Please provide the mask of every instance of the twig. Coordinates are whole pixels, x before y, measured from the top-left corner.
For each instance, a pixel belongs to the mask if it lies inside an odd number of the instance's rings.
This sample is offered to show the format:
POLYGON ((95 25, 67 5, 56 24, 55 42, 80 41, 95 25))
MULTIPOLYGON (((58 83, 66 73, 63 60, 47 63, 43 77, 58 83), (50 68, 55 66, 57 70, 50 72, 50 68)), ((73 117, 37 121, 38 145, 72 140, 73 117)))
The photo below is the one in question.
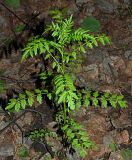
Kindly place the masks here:
POLYGON ((9 8, 2 2, 0 2, 1 5, 5 8, 11 13, 18 19, 26 25, 28 25, 28 23, 22 19, 17 15, 9 8))
POLYGON ((54 154, 52 150, 49 148, 47 143, 45 139, 44 142, 44 143, 47 150, 50 154, 52 158, 54 158, 54 154))
POLYGON ((53 153, 49 148, 45 140, 42 142, 36 140, 34 141, 44 146, 45 150, 49 153, 50 153, 51 157, 54 158, 54 154, 53 153))
MULTIPOLYGON (((21 131, 22 137, 22 143, 23 145, 24 134, 22 129, 18 124, 17 122, 14 122, 14 126, 15 124, 19 129, 21 131)), ((2 113, 5 113, 8 117, 12 119, 12 118, 4 109, 2 113)))
POLYGON ((26 113, 24 111, 21 115, 14 119, 10 122, 9 123, 7 126, 0 130, 0 135, 2 133, 7 129, 19 119, 26 113))

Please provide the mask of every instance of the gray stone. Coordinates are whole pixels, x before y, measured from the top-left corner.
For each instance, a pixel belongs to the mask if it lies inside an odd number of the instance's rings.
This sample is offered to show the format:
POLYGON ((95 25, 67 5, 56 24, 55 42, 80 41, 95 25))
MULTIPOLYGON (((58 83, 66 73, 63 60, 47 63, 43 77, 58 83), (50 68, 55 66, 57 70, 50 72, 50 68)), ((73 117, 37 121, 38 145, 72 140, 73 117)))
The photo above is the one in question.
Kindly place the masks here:
POLYGON ((0 158, 2 156, 6 157, 11 156, 14 154, 14 145, 9 143, 10 142, 8 142, 0 144, 0 158))
POLYGON ((132 60, 132 50, 129 50, 125 51, 125 56, 128 60, 132 60))
POLYGON ((91 71, 96 72, 97 72, 98 67, 97 66, 96 64, 90 64, 92 65, 84 66, 83 67, 84 72, 93 72, 91 71))
POLYGON ((77 152, 73 153, 73 155, 69 153, 69 150, 67 150, 66 155, 68 159, 69 160, 80 160, 80 157, 78 152, 76 151, 77 152))
POLYGON ((7 21, 5 17, 4 19, 4 17, 0 15, 0 27, 2 27, 7 21))
POLYGON ((83 4, 88 2, 90 0, 76 0, 77 7, 78 5, 79 7, 83 5, 83 4))
POLYGON ((94 3, 90 2, 92 3, 88 3, 86 9, 86 13, 84 13, 88 16, 92 16, 93 12, 94 14, 95 8, 94 3))
POLYGON ((129 113, 131 112, 128 112, 127 110, 125 111, 121 114, 119 118, 112 118, 111 116, 111 121, 114 127, 117 128, 124 128, 131 127, 131 119, 128 117, 130 117, 129 113))
POLYGON ((126 4, 130 4, 130 0, 124 0, 122 1, 126 4))
POLYGON ((109 160, 124 160, 124 159, 121 154, 121 151, 116 151, 118 152, 112 152, 110 155, 109 160))
POLYGON ((1 32, 0 35, 0 42, 3 43, 3 41, 6 41, 7 35, 3 32, 0 31, 1 32))
POLYGON ((87 61, 85 62, 90 61, 90 63, 96 63, 97 61, 98 64, 103 62, 104 58, 109 56, 107 49, 103 48, 96 48, 93 50, 88 50, 87 55, 89 56, 85 57, 84 61, 87 61))
POLYGON ((128 24, 128 27, 131 32, 132 30, 132 23, 128 24))
POLYGON ((7 37, 7 35, 3 32, 4 26, 7 22, 7 20, 4 16, 0 15, 0 42, 3 43, 3 42, 7 37))
POLYGON ((89 79, 96 79, 97 78, 99 73, 98 68, 99 67, 95 64, 90 64, 92 65, 84 66, 82 67, 84 74, 83 73, 84 78, 89 79))
POLYGON ((109 3, 111 2, 108 2, 108 0, 96 0, 96 2, 100 10, 105 13, 112 13, 116 10, 118 6, 117 3, 113 2, 109 3))
POLYGON ((109 147, 110 144, 114 143, 114 140, 112 136, 110 135, 105 135, 107 136, 103 137, 103 144, 107 147, 109 147))
POLYGON ((67 12, 69 15, 73 14, 74 16, 74 14, 79 12, 79 9, 75 3, 71 3, 71 6, 69 6, 67 12))
POLYGON ((3 121, 1 121, 0 124, 0 130, 4 128, 4 126, 5 128, 7 124, 9 124, 3 121))
POLYGON ((27 112, 24 117, 20 118, 17 122, 23 129, 26 129, 26 126, 30 125, 33 121, 33 116, 31 112, 27 112))
POLYGON ((116 70, 113 65, 113 62, 110 57, 106 57, 105 59, 104 57, 103 64, 104 68, 106 73, 110 75, 112 78, 113 76, 116 77, 118 76, 118 72, 116 70))
POLYGON ((31 140, 32 139, 26 138, 24 136, 24 144, 28 147, 29 147, 35 142, 31 140))

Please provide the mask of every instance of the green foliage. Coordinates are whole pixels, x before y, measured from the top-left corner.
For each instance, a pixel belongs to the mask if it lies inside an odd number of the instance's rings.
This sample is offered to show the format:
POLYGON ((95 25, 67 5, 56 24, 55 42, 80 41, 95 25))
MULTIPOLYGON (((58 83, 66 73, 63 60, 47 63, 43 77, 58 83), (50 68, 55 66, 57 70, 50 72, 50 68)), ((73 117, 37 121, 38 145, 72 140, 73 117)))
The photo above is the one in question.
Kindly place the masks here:
POLYGON ((110 143, 109 145, 109 149, 110 148, 112 152, 116 152, 116 151, 118 148, 117 144, 113 142, 114 143, 110 143))
POLYGON ((98 32, 100 29, 100 22, 94 17, 88 17, 84 19, 81 25, 82 28, 90 31, 91 32, 98 32))
POLYGON ((78 98, 75 92, 76 90, 75 85, 74 87, 73 81, 70 76, 71 75, 65 74, 64 76, 62 75, 57 75, 54 79, 55 93, 57 97, 57 103, 60 104, 67 102, 65 103, 67 103, 68 111, 70 110, 74 110, 75 108, 75 100, 79 99, 78 98))
MULTIPOLYGON (((85 89, 76 89, 78 88, 75 84, 76 77, 73 72, 74 71, 69 72, 73 63, 76 64, 80 56, 86 53, 87 48, 91 49, 100 45, 110 44, 109 38, 105 35, 98 35, 92 34, 87 30, 81 28, 75 29, 73 20, 71 15, 67 20, 63 16, 60 12, 56 10, 57 11, 51 11, 50 14, 53 15, 53 20, 50 25, 48 25, 45 31, 42 36, 37 36, 30 39, 27 44, 23 50, 22 61, 28 60, 26 58, 34 57, 41 54, 45 61, 50 62, 50 66, 46 71, 42 71, 39 76, 42 81, 43 86, 41 89, 37 89, 33 91, 25 91, 24 93, 20 93, 17 98, 10 99, 8 104, 6 108, 8 110, 14 110, 18 112, 21 109, 25 109, 26 105, 32 107, 35 100, 41 104, 43 95, 44 93, 56 108, 57 112, 55 119, 62 134, 61 135, 70 145, 74 149, 79 152, 81 157, 85 157, 87 153, 87 149, 92 148, 93 144, 89 139, 87 134, 83 127, 72 119, 70 117, 70 113, 75 111, 74 110, 83 106, 87 107, 91 105, 97 107, 101 104, 102 107, 105 108, 111 105, 114 109, 118 106, 122 108, 126 108, 128 104, 124 100, 122 95, 111 94, 106 92, 107 93, 101 93, 97 91, 88 91, 85 89), (50 39, 45 35, 50 34, 50 39)), ((28 136, 32 139, 36 139, 43 140, 48 133, 47 130, 36 130, 28 136)))
POLYGON ((6 4, 12 7, 17 8, 20 6, 20 0, 4 0, 6 4))
POLYGON ((66 138, 70 143, 72 147, 73 148, 77 151, 79 152, 81 157, 85 157, 87 154, 86 148, 87 149, 89 149, 93 147, 93 143, 89 140, 87 133, 84 129, 83 131, 83 126, 82 126, 74 121, 73 119, 68 119, 64 126, 61 128, 64 133, 66 138))
POLYGON ((26 90, 25 93, 19 93, 18 98, 14 98, 10 99, 8 104, 6 108, 8 110, 14 110, 18 112, 21 110, 19 109, 25 109, 27 105, 28 106, 32 107, 35 99, 35 97, 37 101, 40 105, 42 102, 42 94, 45 94, 45 91, 44 91, 37 89, 33 92, 29 91, 26 90))
POLYGON ((48 130, 46 129, 38 129, 40 130, 35 130, 29 133, 28 138, 32 139, 33 140, 37 140, 42 141, 47 137, 55 137, 53 138, 57 137, 56 133, 48 130))
POLYGON ((64 17, 64 11, 65 10, 61 11, 57 9, 53 10, 51 10, 49 11, 49 15, 51 15, 54 20, 58 22, 60 22, 64 17))
POLYGON ((52 32, 52 37, 57 40, 55 41, 50 41, 42 37, 34 37, 32 38, 24 49, 23 52, 22 61, 26 60, 29 57, 33 57, 37 55, 38 54, 44 54, 45 60, 51 59, 52 57, 53 61, 53 65, 52 63, 53 68, 58 67, 58 71, 60 71, 62 63, 64 63, 68 64, 70 60, 76 60, 77 51, 78 52, 86 53, 85 47, 91 48, 91 50, 94 46, 98 46, 99 41, 102 45, 109 44, 110 42, 109 38, 105 35, 99 35, 95 36, 87 33, 89 32, 81 28, 79 28, 75 30, 73 26, 73 24, 72 15, 71 17, 62 21, 58 22, 51 22, 53 23, 47 27, 46 32, 52 32), (82 43, 81 41, 83 41, 83 45, 82 43))
POLYGON ((121 149, 121 154, 124 159, 125 160, 131 160, 132 154, 132 150, 128 149, 123 149, 122 151, 121 149))
POLYGON ((18 150, 18 154, 20 158, 24 158, 28 156, 28 151, 26 147, 25 146, 21 146, 18 150))
POLYGON ((127 103, 124 99, 123 95, 111 94, 108 92, 100 93, 97 91, 88 91, 84 89, 83 88, 80 92, 80 90, 78 91, 79 93, 79 99, 77 101, 77 105, 78 107, 78 103, 86 107, 89 107, 90 106, 90 102, 93 104, 91 105, 96 107, 100 105, 98 104, 101 104, 102 108, 108 108, 106 107, 110 106, 114 108, 115 108, 119 106, 121 108, 125 108, 127 107, 127 103))

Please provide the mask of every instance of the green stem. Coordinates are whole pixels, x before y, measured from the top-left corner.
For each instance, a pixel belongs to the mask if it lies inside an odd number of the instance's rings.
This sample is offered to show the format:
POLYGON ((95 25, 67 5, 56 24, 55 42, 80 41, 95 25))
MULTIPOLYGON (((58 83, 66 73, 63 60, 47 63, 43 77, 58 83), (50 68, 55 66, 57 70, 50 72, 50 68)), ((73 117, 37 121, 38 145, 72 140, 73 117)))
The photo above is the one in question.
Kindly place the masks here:
POLYGON ((64 124, 66 124, 66 116, 67 118, 66 111, 66 102, 64 102, 64 124))

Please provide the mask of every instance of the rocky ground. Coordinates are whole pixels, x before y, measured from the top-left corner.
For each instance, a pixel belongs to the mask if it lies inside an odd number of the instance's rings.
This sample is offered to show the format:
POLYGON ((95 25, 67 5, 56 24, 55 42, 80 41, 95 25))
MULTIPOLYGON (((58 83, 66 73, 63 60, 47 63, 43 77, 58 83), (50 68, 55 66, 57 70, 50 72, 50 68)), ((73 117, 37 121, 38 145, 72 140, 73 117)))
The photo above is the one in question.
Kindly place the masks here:
MULTIPOLYGON (((56 7, 61 8, 67 7, 69 13, 74 15, 76 25, 79 25, 86 16, 93 16, 101 22, 101 32, 105 33, 110 36, 112 42, 110 46, 96 48, 92 50, 88 50, 78 74, 79 83, 91 88, 97 89, 103 91, 108 90, 113 93, 114 92, 123 94, 129 105, 128 109, 123 110, 107 108, 105 111, 100 108, 96 109, 89 108, 89 110, 82 109, 81 112, 77 113, 77 120, 82 123, 88 132, 90 139, 96 142, 97 146, 95 150, 90 150, 85 160, 130 160, 132 156, 131 148, 132 144, 132 111, 131 107, 132 103, 132 5, 130 0, 60 0, 53 1, 49 0, 22 0, 20 7, 16 9, 10 8, 14 13, 20 17, 19 19, 7 10, 0 4, 0 64, 0 76, 6 83, 6 89, 1 96, 5 100, 1 103, 4 104, 10 94, 21 91, 23 88, 31 90, 35 88, 35 75, 39 72, 42 67, 42 65, 39 59, 30 59, 24 63, 20 63, 21 55, 21 48, 17 47, 24 44, 34 28, 35 32, 37 27, 35 24, 41 24, 42 28, 44 25, 43 21, 45 18, 45 24, 48 20, 47 14, 49 9, 56 7), (15 26, 23 23, 28 24, 33 27, 23 33, 15 32, 15 26), (17 39, 17 45, 9 45, 12 39, 17 39), (32 18, 36 16, 38 18, 32 18)), ((45 125, 52 128, 53 124, 52 115, 52 110, 44 101, 43 105, 36 107, 37 113, 27 110, 26 113, 22 112, 12 117, 9 115, 5 115, 1 109, 0 112, 0 160, 20 160, 19 151, 23 140, 23 145, 27 148, 28 152, 25 160, 46 160, 45 153, 48 155, 47 151, 42 144, 37 144, 21 135, 36 128, 44 127, 45 125), (21 117, 13 123, 11 119, 18 116, 21 117), (40 110, 42 115, 42 121, 39 114, 40 110), (10 127, 4 128, 11 122, 10 127)), ((56 152, 61 153, 62 145, 50 138, 50 143, 55 146, 51 149, 56 152)), ((80 160, 77 154, 71 156, 67 151, 67 156, 69 160, 80 160)), ((61 160, 66 158, 60 156, 61 160)))

